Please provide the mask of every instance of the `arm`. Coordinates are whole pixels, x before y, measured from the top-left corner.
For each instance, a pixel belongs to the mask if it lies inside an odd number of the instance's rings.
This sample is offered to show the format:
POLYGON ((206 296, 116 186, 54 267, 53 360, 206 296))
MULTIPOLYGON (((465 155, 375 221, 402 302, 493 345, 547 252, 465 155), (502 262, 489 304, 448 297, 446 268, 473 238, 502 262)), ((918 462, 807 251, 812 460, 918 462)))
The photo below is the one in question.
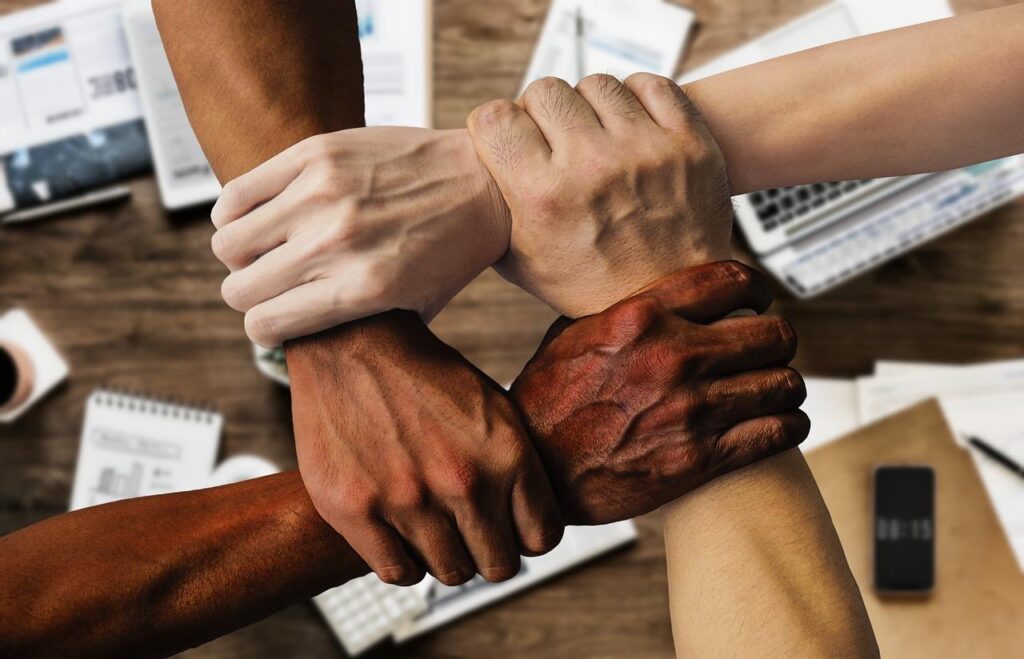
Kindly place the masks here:
POLYGON ((317 514, 296 471, 220 488, 130 500, 64 514, 0 538, 0 610, 18 614, 0 616, 0 653, 4 656, 168 656, 255 621, 289 605, 368 572, 366 565, 317 514))
MULTIPOLYGON (((800 452, 794 449, 762 462, 742 457, 753 446, 801 433, 807 418, 791 412, 794 403, 783 396, 794 376, 780 369, 796 352, 792 334, 783 323, 770 331, 775 351, 789 344, 791 352, 761 352, 761 361, 750 361, 751 350, 738 363, 714 365, 712 355, 692 354, 696 347, 709 345, 699 331, 676 339, 677 351, 659 358, 677 365, 682 396, 671 403, 661 399, 675 413, 667 420, 656 407, 653 416, 628 419, 634 433, 650 432, 651 440, 621 447, 634 456, 645 446, 660 454, 633 467, 632 475, 653 464, 660 481, 676 482, 687 477, 673 470, 693 459, 684 429, 671 426, 676 419, 715 419, 721 403, 703 397, 728 392, 746 420, 725 431, 712 425, 698 428, 696 439, 744 467, 668 505, 665 526, 674 631, 680 656, 727 656, 756 649, 760 655, 869 656, 877 653, 870 622, 821 496, 800 452), (777 383, 769 399, 743 398, 738 381, 755 373, 777 383), (717 376, 686 393, 686 377, 705 368, 717 376)), ((623 276, 610 276, 599 258, 587 269, 571 260, 589 252, 565 247, 586 243, 593 234, 586 227, 600 226, 599 234, 618 233, 617 247, 641 247, 639 255, 657 255, 660 242, 687 246, 674 258, 696 262, 728 258, 725 166, 710 136, 680 90, 667 79, 633 75, 624 85, 608 78, 590 78, 575 90, 560 81, 534 83, 519 104, 497 102, 481 107, 468 122, 479 153, 508 201, 514 225, 511 255, 522 260, 516 267, 551 297, 580 302, 571 289, 589 275, 608 286, 606 297, 622 294, 636 283, 623 276), (673 227, 688 229, 683 235, 645 234, 673 227), (565 216, 585 219, 578 227, 564 221, 565 216), (510 142, 519 145, 511 158, 504 152, 510 142), (700 164, 687 168, 678 153, 700 164), (655 239, 636 241, 635 233, 655 239)), ((632 376, 629 365, 652 360, 638 355, 622 358, 618 370, 608 373, 588 367, 588 354, 615 349, 606 335, 588 351, 585 319, 548 340, 512 389, 547 464, 573 465, 555 472, 571 479, 571 487, 557 477, 553 481, 571 521, 579 499, 602 495, 601 481, 615 482, 614 459, 606 469, 607 449, 594 454, 588 443, 619 431, 623 410, 643 408, 645 377, 632 376), (576 407, 573 397, 531 390, 554 373, 572 373, 604 402, 576 407)), ((637 498, 665 502, 671 500, 640 478, 629 498, 605 502, 604 511, 637 498)), ((709 329, 767 318, 720 320, 730 309, 705 310, 709 329)), ((653 336, 663 324, 647 326, 642 314, 623 325, 653 336)), ((641 293, 601 314, 614 315, 645 299, 641 293)), ((656 276, 661 258, 645 259, 646 277, 656 276)), ((766 306, 737 304, 760 312, 766 306)))
MULTIPOLYGON (((516 398, 530 413, 548 473, 559 489, 561 505, 576 524, 616 521, 641 515, 731 468, 798 443, 806 433, 806 419, 783 411, 795 409, 804 393, 798 374, 779 366, 745 377, 717 378, 696 368, 681 376, 682 365, 785 360, 794 346, 775 341, 779 323, 770 319, 738 319, 712 327, 704 324, 744 306, 763 310, 770 302, 770 289, 762 276, 737 264, 724 262, 677 273, 635 299, 622 302, 607 313, 573 323, 560 319, 516 385, 516 398), (752 407, 780 412, 786 431, 763 446, 749 443, 743 433, 728 429, 752 407), (584 432, 586 451, 579 450, 574 424, 585 423, 578 413, 594 415, 590 422, 601 432, 584 432), (602 392, 601 384, 624 379, 632 385, 602 392), (699 418, 700 407, 711 404, 719 411, 714 418, 699 418)), ((0 656, 165 656, 209 640, 369 571, 366 565, 317 513, 296 472, 223 487, 119 502, 61 515, 0 539, 0 609, 21 615, 0 617, 0 656)))
POLYGON ((1021 120, 1024 88, 1015 74, 1024 58, 1024 3, 834 43, 731 71, 686 85, 686 92, 696 103, 725 154, 734 194, 805 183, 941 171, 1024 152, 1024 125, 1021 120))
POLYGON ((678 657, 739 656, 756 647, 759 656, 822 657, 877 657, 879 653, 868 616, 821 495, 800 451, 791 451, 727 475, 665 507, 664 522, 673 633, 678 657))
MULTIPOLYGON (((441 581, 454 586, 478 574, 495 581, 511 578, 518 572, 520 552, 543 553, 558 543, 562 529, 558 509, 541 465, 515 409, 496 385, 432 335, 420 319, 409 313, 391 312, 287 344, 286 353, 291 376, 297 451, 302 476, 316 508, 384 581, 407 585, 421 580, 424 566, 441 581)), ((363 125, 363 88, 355 6, 350 0, 282 2, 275 0, 155 0, 154 5, 161 34, 196 133, 219 177, 228 182, 225 193, 229 199, 245 193, 247 183, 233 179, 280 151, 313 135, 363 125)), ((314 188, 323 188, 324 180, 313 177, 314 188)))
MULTIPOLYGON (((473 158, 467 132, 385 128, 321 136, 315 149, 293 151, 221 199, 215 251, 235 272, 225 283, 225 300, 246 315, 250 337, 266 345, 395 307, 416 311, 429 321, 461 287, 494 262, 515 283, 536 293, 541 287, 507 255, 514 228, 504 199, 480 162, 473 158), (301 249, 286 249, 247 268, 254 255, 264 253, 299 232, 317 249, 314 261, 301 249), (253 204, 277 197, 281 202, 258 213, 250 213, 253 204), (352 237, 372 228, 372 242, 352 237), (305 285, 310 270, 319 274, 316 285, 305 285), (351 286, 353 281, 372 281, 377 285, 351 286), (409 255, 395 264, 390 254, 409 255)), ((835 43, 697 81, 685 87, 723 153, 733 194, 786 185, 937 171, 1024 152, 1024 136, 1018 110, 1024 106, 1024 86, 1004 82, 1024 56, 1024 4, 835 43)), ((620 275, 643 278, 652 261, 650 252, 616 263, 620 275)), ((662 249, 654 269, 663 274, 679 266, 662 249)), ((541 297, 563 313, 573 312, 559 299, 541 297)), ((601 87, 600 78, 584 80, 579 89, 601 87)), ((591 295, 585 286, 574 293, 591 295)))

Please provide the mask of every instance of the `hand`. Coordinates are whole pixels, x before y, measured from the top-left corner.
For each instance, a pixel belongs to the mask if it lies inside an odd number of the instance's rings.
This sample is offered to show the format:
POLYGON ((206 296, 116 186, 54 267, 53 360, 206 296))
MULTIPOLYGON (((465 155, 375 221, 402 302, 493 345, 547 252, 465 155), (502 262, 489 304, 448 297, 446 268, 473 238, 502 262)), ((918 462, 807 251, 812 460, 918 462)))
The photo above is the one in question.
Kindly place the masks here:
POLYGON ((492 582, 510 578, 518 572, 520 552, 539 555, 558 544, 563 529, 558 507, 538 457, 532 447, 518 413, 501 388, 434 336, 412 312, 394 312, 347 324, 331 332, 329 350, 316 337, 300 340, 306 358, 291 371, 297 452, 301 474, 316 509, 384 581, 408 586, 422 578, 421 560, 440 582, 456 586, 478 573, 492 582))
POLYGON ((690 268, 666 278, 649 290, 615 305, 603 313, 573 322, 563 319, 554 324, 540 348, 511 388, 512 397, 521 410, 569 524, 601 524, 643 515, 727 472, 798 445, 807 436, 810 421, 797 409, 806 395, 800 374, 785 366, 794 356, 797 341, 787 322, 769 317, 722 318, 740 309, 765 310, 771 303, 770 288, 760 273, 732 261, 690 268))
POLYGON ((726 170, 720 150, 684 93, 670 79, 639 73, 622 82, 607 75, 589 76, 575 90, 563 81, 549 77, 531 84, 518 103, 494 100, 473 112, 468 123, 478 154, 495 179, 512 213, 511 249, 496 267, 506 278, 550 304, 561 313, 574 317, 598 312, 683 266, 729 258, 732 214, 726 170))
POLYGON ((223 283, 222 293, 229 306, 246 313, 245 328, 252 341, 266 347, 390 309, 414 310, 429 322, 459 290, 506 253, 510 232, 506 208, 493 181, 479 161, 465 131, 439 131, 411 128, 362 128, 309 138, 227 184, 212 214, 217 229, 212 246, 217 257, 234 272, 223 283))

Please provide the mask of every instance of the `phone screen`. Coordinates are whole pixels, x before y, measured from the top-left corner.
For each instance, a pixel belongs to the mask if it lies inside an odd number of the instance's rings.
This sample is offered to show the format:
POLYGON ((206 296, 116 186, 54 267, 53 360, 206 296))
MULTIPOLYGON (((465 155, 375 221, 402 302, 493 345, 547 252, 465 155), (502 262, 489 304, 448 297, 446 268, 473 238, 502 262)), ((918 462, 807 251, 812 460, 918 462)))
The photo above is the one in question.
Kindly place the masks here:
POLYGON ((879 591, 928 593, 934 587, 934 494, 935 476, 933 468, 921 466, 885 466, 875 470, 875 583, 879 591))

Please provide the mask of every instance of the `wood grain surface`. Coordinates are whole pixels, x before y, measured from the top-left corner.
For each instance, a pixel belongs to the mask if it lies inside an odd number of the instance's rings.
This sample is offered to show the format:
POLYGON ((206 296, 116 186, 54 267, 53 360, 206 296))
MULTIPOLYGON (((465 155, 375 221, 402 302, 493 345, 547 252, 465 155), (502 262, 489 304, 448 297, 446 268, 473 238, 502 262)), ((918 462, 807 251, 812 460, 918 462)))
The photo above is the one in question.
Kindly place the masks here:
MULTIPOLYGON (((170 215, 161 210, 154 181, 148 176, 132 182, 132 201, 19 227, 0 228, 0 308, 25 307, 71 362, 72 379, 14 426, 0 426, 0 535, 60 512, 67 508, 85 400, 94 387, 108 385, 215 404, 226 416, 222 455, 257 453, 288 467, 295 466, 288 393, 262 378, 253 367, 240 316, 222 304, 218 287, 225 273, 210 253, 208 208, 170 215)), ((780 292, 775 310, 792 320, 802 340, 797 364, 806 374, 850 376, 867 372, 876 358, 966 362, 1021 356, 1024 331, 1024 206, 1019 201, 813 301, 800 302, 780 292)), ((642 536, 637 546, 596 562, 407 646, 378 648, 370 657, 669 657, 672 653, 659 517, 655 514, 638 521, 642 536)), ((435 126, 459 128, 476 104, 516 93, 545 15, 548 0, 435 0, 435 126)), ((436 331, 499 381, 510 381, 528 358, 554 315, 545 307, 488 272, 467 288, 433 324, 436 331)), ((191 657, 339 656, 343 654, 311 604, 301 604, 187 654, 191 657)), ((684 63, 688 68, 821 4, 820 0, 686 0, 701 20, 684 63)), ((961 0, 954 3, 960 13, 1008 3, 998 0, 961 0)), ((32 0, 0 0, 0 14, 35 4, 32 0)))

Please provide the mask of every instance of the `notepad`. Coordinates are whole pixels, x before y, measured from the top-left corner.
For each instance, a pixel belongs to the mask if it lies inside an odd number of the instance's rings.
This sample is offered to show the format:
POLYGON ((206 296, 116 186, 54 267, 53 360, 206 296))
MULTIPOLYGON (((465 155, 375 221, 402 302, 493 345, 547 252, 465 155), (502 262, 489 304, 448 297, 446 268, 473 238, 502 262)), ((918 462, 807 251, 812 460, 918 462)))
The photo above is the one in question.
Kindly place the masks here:
POLYGON ((70 506, 72 510, 134 497, 178 492, 206 487, 212 474, 223 423, 222 415, 204 409, 107 390, 97 390, 88 398, 70 506))

